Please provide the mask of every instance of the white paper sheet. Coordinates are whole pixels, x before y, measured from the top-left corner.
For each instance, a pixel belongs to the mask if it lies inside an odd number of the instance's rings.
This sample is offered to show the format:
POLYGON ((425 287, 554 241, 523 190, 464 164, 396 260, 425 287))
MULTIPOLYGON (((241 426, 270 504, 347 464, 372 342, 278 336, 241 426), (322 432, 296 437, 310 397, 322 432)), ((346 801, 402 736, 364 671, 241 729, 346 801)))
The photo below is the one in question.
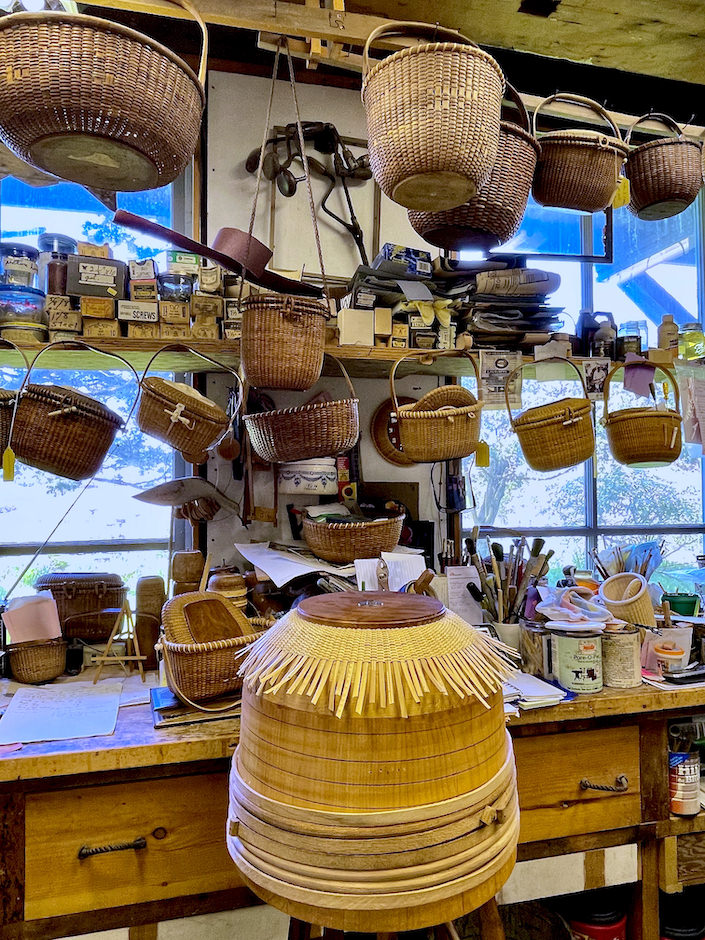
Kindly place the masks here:
POLYGON ((108 681, 88 686, 82 683, 70 683, 48 687, 21 688, 17 690, 0 721, 0 744, 26 743, 109 735, 113 734, 116 724, 122 686, 122 681, 108 681))
POLYGON ((467 584, 472 583, 480 588, 480 581, 477 569, 473 566, 453 566, 445 568, 445 573, 447 577, 448 593, 448 608, 471 625, 478 625, 484 622, 483 609, 467 590, 467 584))
POLYGON ((268 541, 261 543, 233 543, 236 549, 243 557, 265 573, 267 577, 271 579, 277 587, 282 587, 295 578, 313 572, 321 572, 349 576, 354 574, 354 565, 342 566, 330 565, 317 559, 313 560, 305 559, 293 553, 270 549, 268 541))
MULTIPOLYGON (((418 554, 381 552, 381 557, 388 565, 388 587, 390 591, 398 591, 406 584, 417 579, 426 568, 424 556, 418 554)), ((377 571, 378 558, 355 560, 355 571, 358 590, 374 591, 378 590, 377 571)))

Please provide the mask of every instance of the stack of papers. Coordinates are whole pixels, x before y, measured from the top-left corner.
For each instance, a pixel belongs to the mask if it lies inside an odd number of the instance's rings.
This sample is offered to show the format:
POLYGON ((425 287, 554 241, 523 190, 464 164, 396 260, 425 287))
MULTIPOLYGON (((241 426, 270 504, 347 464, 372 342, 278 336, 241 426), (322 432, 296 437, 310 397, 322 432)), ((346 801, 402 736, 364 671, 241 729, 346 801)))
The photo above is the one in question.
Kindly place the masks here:
POLYGON ((568 696, 567 692, 535 676, 515 670, 503 684, 504 703, 515 702, 521 710, 526 710, 554 705, 564 700, 568 696))

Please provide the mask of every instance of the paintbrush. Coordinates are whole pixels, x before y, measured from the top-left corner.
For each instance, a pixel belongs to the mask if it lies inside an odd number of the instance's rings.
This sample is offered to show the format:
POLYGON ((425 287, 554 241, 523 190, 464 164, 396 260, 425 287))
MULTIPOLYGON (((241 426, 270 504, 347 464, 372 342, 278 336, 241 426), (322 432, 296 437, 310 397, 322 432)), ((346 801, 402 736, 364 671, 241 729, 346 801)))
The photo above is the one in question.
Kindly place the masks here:
POLYGON ((537 557, 531 556, 527 561, 521 581, 518 588, 511 615, 517 616, 529 585, 531 578, 536 576, 543 567, 546 559, 546 555, 540 555, 537 557))
POLYGON ((497 599, 497 611, 499 622, 503 622, 502 619, 501 588, 501 579, 499 571, 498 559, 495 554, 493 545, 487 536, 487 543, 489 551, 489 558, 491 565, 494 582, 495 595, 497 599))

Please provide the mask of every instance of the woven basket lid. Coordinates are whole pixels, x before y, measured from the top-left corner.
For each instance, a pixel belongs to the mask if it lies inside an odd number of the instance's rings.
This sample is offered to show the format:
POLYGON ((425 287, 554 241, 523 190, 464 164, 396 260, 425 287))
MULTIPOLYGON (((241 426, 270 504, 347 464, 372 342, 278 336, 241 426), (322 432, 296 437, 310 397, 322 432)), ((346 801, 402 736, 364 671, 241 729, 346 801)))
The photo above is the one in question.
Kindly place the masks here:
POLYGON ((623 141, 610 135, 592 130, 572 129, 550 131, 540 135, 540 144, 542 148, 553 143, 560 144, 586 145, 592 148, 599 147, 612 150, 619 155, 626 157, 629 152, 629 148, 623 141))
POLYGON ((116 574, 106 573, 75 573, 63 572, 47 573, 42 575, 37 578, 33 585, 36 590, 42 590, 48 588, 60 588, 65 586, 80 591, 91 591, 101 586, 107 589, 123 588, 125 586, 120 576, 116 574))
MULTIPOLYGON (((48 385, 28 384, 22 396, 32 400, 55 406, 59 409, 69 405, 77 409, 78 413, 84 416, 101 419, 118 428, 122 427, 124 423, 121 417, 96 400, 69 387, 54 385, 48 385)), ((22 407, 18 404, 18 413, 22 407)))
POLYGON ((185 404, 184 414, 212 421, 225 427, 229 421, 228 417, 221 407, 186 384, 154 376, 143 379, 142 386, 166 404, 172 406, 179 404, 185 404))
POLYGON ((409 411, 433 411, 443 407, 465 407, 475 405, 478 401, 469 390, 459 385, 446 385, 432 390, 413 403, 398 409, 409 411))
POLYGON ((629 420, 642 419, 653 420, 657 419, 678 422, 682 422, 682 416, 679 411, 670 408, 666 409, 657 409, 649 407, 636 407, 621 409, 611 412, 602 419, 605 424, 609 424, 629 420))
POLYGON ((553 420, 561 422, 569 411, 575 415, 585 415, 591 411, 592 403, 586 398, 566 398, 549 404, 529 408, 524 413, 514 420, 514 426, 524 428, 553 420))

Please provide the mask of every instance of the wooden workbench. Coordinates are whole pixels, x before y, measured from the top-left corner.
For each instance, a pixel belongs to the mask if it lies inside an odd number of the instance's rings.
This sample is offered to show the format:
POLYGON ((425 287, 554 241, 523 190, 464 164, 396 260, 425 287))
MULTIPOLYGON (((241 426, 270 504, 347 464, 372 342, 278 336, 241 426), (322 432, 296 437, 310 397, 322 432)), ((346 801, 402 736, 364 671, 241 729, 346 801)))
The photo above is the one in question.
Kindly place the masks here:
MULTIPOLYGON (((155 732, 148 706, 121 707, 114 736, 29 745, 0 757, 0 854, 3 872, 0 897, 0 935, 4 938, 53 938, 121 926, 137 927, 167 919, 245 906, 257 902, 240 882, 225 845, 228 763, 238 739, 237 718, 155 732), (81 859, 78 851, 97 848, 105 850, 81 859)), ((658 940, 658 886, 677 891, 683 883, 705 883, 705 813, 693 819, 671 818, 668 808, 667 721, 705 710, 705 692, 685 689, 666 693, 646 686, 638 689, 579 696, 570 703, 523 713, 510 723, 517 761, 522 822, 519 859, 524 860, 581 852, 597 857, 610 846, 638 845, 642 882, 636 887, 631 937, 658 940), (610 786, 621 773, 630 779, 625 792, 581 789, 580 780, 610 786)))

